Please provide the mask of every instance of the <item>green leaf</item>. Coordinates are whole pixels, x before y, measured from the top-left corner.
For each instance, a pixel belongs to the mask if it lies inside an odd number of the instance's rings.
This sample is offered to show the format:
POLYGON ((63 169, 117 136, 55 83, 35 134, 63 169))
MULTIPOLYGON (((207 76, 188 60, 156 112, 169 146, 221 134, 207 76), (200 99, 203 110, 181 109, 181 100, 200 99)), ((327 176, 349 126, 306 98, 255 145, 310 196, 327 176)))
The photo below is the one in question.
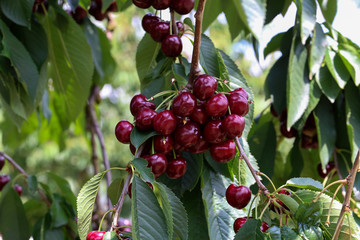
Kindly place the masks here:
POLYGON ((350 73, 356 86, 359 86, 360 82, 360 54, 357 49, 356 49, 352 46, 343 44, 339 46, 339 54, 343 61, 343 62, 350 73))
POLYGON ((25 214, 24 207, 20 198, 16 191, 13 188, 10 183, 2 189, 0 201, 0 231, 3 239, 6 240, 14 239, 25 240, 29 239, 31 235, 30 234, 29 223, 25 214))
POLYGON ((351 161, 354 162, 358 149, 360 145, 360 94, 359 89, 355 87, 353 83, 352 82, 347 84, 345 91, 346 106, 347 126, 347 130, 349 138, 350 145, 352 150, 351 161))
POLYGON ((301 33, 300 31, 302 45, 303 43, 304 45, 306 41, 312 32, 315 26, 316 20, 316 13, 317 9, 315 0, 299 0, 298 3, 298 10, 300 17, 300 23, 301 33))
POLYGON ((215 77, 219 77, 220 76, 217 57, 217 52, 213 43, 210 38, 203 34, 202 34, 201 38, 200 59, 200 63, 204 70, 206 74, 207 74, 211 75, 215 77))
POLYGON ((286 186, 291 187, 301 188, 305 189, 314 190, 321 190, 323 189, 323 185, 319 182, 310 178, 291 178, 293 179, 289 179, 286 183, 286 186))
POLYGON ((70 122, 74 121, 83 110, 87 101, 90 89, 94 67, 90 48, 86 41, 85 35, 79 25, 74 22, 68 14, 61 10, 57 13, 53 8, 49 8, 48 14, 42 20, 42 24, 46 32, 48 38, 50 66, 49 77, 53 78, 54 86, 56 91, 53 93, 56 112, 63 128, 67 128, 70 122))
POLYGON ((234 240, 257 240, 268 239, 266 236, 260 229, 262 222, 260 221, 262 220, 249 218, 245 223, 238 231, 235 236, 234 240))
POLYGON ((292 199, 294 198, 285 194, 276 194, 275 196, 281 201, 289 208, 292 213, 295 213, 297 210, 299 206, 299 205, 296 201, 296 200, 292 199))
POLYGON ((307 60, 307 50, 302 44, 297 42, 294 38, 290 55, 289 62, 288 74, 287 83, 287 128, 290 129, 296 121, 300 119, 303 114, 308 106, 309 100, 310 85, 308 76, 308 70, 306 62, 307 60))
POLYGON ((167 224, 162 210, 158 202, 154 193, 148 185, 135 175, 132 185, 132 206, 131 204, 132 212, 132 229, 133 239, 149 239, 168 240, 169 238, 167 224))
POLYGON ((156 58, 159 52, 160 48, 160 43, 153 41, 149 34, 145 34, 141 41, 139 43, 137 48, 136 57, 136 67, 140 81, 141 83, 147 74, 149 74, 156 64, 156 58))
POLYGON ((344 89, 345 86, 350 77, 350 75, 339 54, 337 54, 331 50, 327 48, 326 51, 325 57, 325 61, 326 65, 340 88, 344 89))
POLYGON ((124 178, 117 178, 113 180, 107 189, 107 195, 111 201, 111 202, 115 206, 118 201, 121 194, 122 190, 124 186, 124 178))
POLYGON ((217 17, 222 11, 222 6, 221 4, 222 0, 208 0, 206 3, 203 15, 202 30, 203 32, 210 26, 213 21, 217 19, 217 17))
POLYGON ((131 164, 135 167, 136 171, 140 174, 140 177, 144 179, 147 182, 151 182, 151 183, 155 181, 154 175, 151 171, 151 170, 152 169, 147 167, 148 163, 145 159, 141 158, 137 158, 132 161, 131 160, 131 164))
POLYGON ((311 75, 316 74, 319 70, 324 59, 326 50, 327 48, 327 43, 326 36, 324 33, 320 24, 316 23, 312 40, 311 49, 310 47, 309 65, 310 73, 311 75))
POLYGON ((220 173, 216 173, 207 167, 205 167, 201 176, 202 182, 201 187, 203 200, 205 208, 205 212, 207 219, 209 233, 210 239, 219 240, 232 239, 234 236, 234 232, 228 230, 233 227, 233 223, 238 216, 245 215, 245 210, 238 210, 230 206, 227 202, 225 196, 225 192, 227 188, 231 183, 230 180, 224 177, 220 173))
MULTIPOLYGON (((182 240, 188 239, 188 221, 186 211, 181 201, 169 188, 164 185, 160 183, 156 183, 156 185, 159 189, 164 213, 167 219, 167 222, 173 224, 170 229, 174 231, 174 235, 182 240)), ((169 234, 169 239, 171 239, 172 234, 169 234)), ((168 228, 170 225, 168 223, 168 228)))
POLYGON ((8 18, 15 23, 19 25, 27 27, 30 29, 31 25, 30 23, 31 21, 32 9, 34 2, 34 0, 1 0, 0 3, 0 8, 6 17, 8 18))
POLYGON ((335 120, 333 115, 334 111, 332 104, 324 98, 322 98, 319 103, 315 111, 315 120, 317 129, 317 133, 319 145, 319 153, 321 161, 322 166, 325 167, 330 160, 335 149, 336 135, 336 129, 335 120))
POLYGON ((315 77, 316 82, 317 82, 320 87, 322 91, 331 102, 334 103, 337 97, 341 90, 335 80, 332 76, 330 72, 327 67, 323 66, 325 67, 321 67, 320 71, 318 73, 315 77))
POLYGON ((91 227, 92 218, 92 214, 95 202, 96 197, 100 186, 101 181, 106 172, 104 171, 94 176, 88 181, 85 184, 81 189, 78 195, 77 200, 77 206, 78 228, 79 236, 81 240, 85 240, 88 233, 91 227))
POLYGON ((320 6, 322 13, 326 21, 330 24, 332 24, 334 19, 337 12, 337 0, 318 0, 318 2, 320 6))
POLYGON ((136 148, 137 148, 147 140, 152 137, 160 134, 155 131, 141 131, 135 126, 132 131, 130 136, 131 142, 135 147, 136 148))

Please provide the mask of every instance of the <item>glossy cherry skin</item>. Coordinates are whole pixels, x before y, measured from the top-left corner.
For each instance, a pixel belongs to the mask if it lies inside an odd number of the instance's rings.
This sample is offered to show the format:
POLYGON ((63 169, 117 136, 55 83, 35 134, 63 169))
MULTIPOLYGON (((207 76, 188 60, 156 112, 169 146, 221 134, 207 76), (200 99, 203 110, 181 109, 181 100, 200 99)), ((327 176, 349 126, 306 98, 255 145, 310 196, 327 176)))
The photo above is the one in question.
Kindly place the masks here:
POLYGON ((135 119, 136 120, 135 124, 138 129, 143 131, 150 130, 153 128, 153 122, 155 117, 157 116, 157 112, 149 108, 143 107, 145 108, 142 108, 138 111, 136 116, 135 119))
POLYGON ((163 135, 158 135, 154 137, 154 148, 155 152, 160 153, 166 154, 170 153, 173 149, 174 141, 173 142, 173 138, 171 135, 161 136, 163 135))
POLYGON ((228 109, 229 103, 225 95, 220 93, 217 94, 213 96, 209 99, 208 100, 205 105, 206 113, 207 111, 208 115, 215 117, 221 117, 225 115, 228 109))
POLYGON ((245 89, 241 88, 238 88, 234 90, 229 92, 230 94, 233 93, 239 93, 240 94, 247 99, 248 99, 248 94, 245 89))
POLYGON ((178 34, 180 37, 184 34, 185 30, 185 28, 183 22, 179 21, 176 21, 177 31, 178 29, 178 34))
POLYGON ((144 9, 145 9, 149 8, 152 4, 152 0, 132 0, 133 4, 138 7, 144 9))
POLYGON ((105 231, 92 231, 88 233, 86 240, 102 240, 104 235, 105 235, 105 231))
POLYGON ((1 155, 0 156, 0 170, 2 170, 2 169, 5 164, 5 157, 1 155))
POLYGON ((159 133, 163 135, 168 135, 172 133, 176 128, 177 124, 177 121, 175 116, 172 111, 168 110, 164 110, 157 114, 157 115, 154 119, 153 126, 155 130, 159 133))
POLYGON ((166 172, 168 177, 172 179, 176 179, 182 177, 185 173, 187 168, 187 164, 185 158, 180 157, 176 159, 174 159, 169 161, 168 164, 166 172))
POLYGON ((200 137, 197 143, 193 146, 187 149, 190 152, 194 154, 198 154, 206 152, 210 148, 210 144, 206 141, 202 135, 200 135, 200 137))
POLYGON ((125 120, 123 120, 118 122, 115 128, 115 135, 119 142, 126 144, 129 144, 130 142, 130 135, 133 128, 133 125, 129 122, 125 120))
POLYGON ((161 21, 160 22, 154 23, 151 28, 150 33, 151 36, 154 41, 158 42, 162 42, 170 33, 170 26, 169 22, 161 21))
POLYGON ((213 96, 218 86, 215 78, 209 75, 204 74, 199 76, 194 80, 193 93, 195 96, 197 98, 201 100, 205 100, 213 96))
POLYGON ((172 0, 171 4, 171 8, 175 10, 178 14, 183 15, 188 14, 194 7, 194 0, 172 0))
POLYGON ((135 116, 140 109, 144 107, 147 107, 151 109, 155 110, 156 107, 155 104, 147 100, 147 99, 144 95, 140 94, 136 94, 132 99, 130 103, 130 110, 132 115, 135 116))
POLYGON ((245 116, 249 111, 249 104, 247 99, 241 93, 235 92, 228 95, 228 97, 230 110, 232 114, 237 114, 243 116, 245 116))
POLYGON ((318 173, 321 178, 325 178, 329 173, 331 170, 335 168, 335 162, 331 161, 330 162, 329 161, 325 167, 325 171, 322 170, 322 166, 320 162, 317 166, 317 169, 318 173))
MULTIPOLYGON (((237 218, 234 223, 233 228, 234 228, 234 232, 237 233, 240 228, 246 223, 247 219, 247 217, 243 217, 241 218, 237 218)), ((260 229, 262 232, 266 232, 269 228, 269 225, 265 222, 263 220, 261 227, 260 225, 260 229)), ((252 218, 254 217, 250 217, 248 218, 252 218)))
POLYGON ((194 110, 190 116, 190 119, 195 122, 199 123, 200 125, 205 124, 208 119, 208 115, 205 109, 204 104, 198 102, 194 110))
POLYGON ((15 191, 18 193, 19 196, 23 195, 22 194, 22 187, 20 185, 16 184, 14 186, 15 191))
POLYGON ((150 33, 151 30, 153 25, 161 21, 161 19, 157 16, 156 16, 151 13, 147 13, 146 16, 145 14, 142 20, 142 26, 144 30, 148 33, 150 33))
MULTIPOLYGON (((132 183, 130 183, 128 189, 128 194, 131 199, 132 196, 132 189, 131 191, 132 187, 132 183)), ((153 190, 153 186, 150 182, 146 182, 151 189, 153 190)), ((124 226, 126 225, 118 225, 120 226, 124 226)), ((130 225, 132 224, 128 225, 127 226, 132 226, 130 225)))
POLYGON ((229 204, 230 205, 235 208, 240 209, 246 207, 249 202, 251 198, 251 192, 249 188, 245 186, 237 186, 233 184, 232 184, 227 188, 226 193, 226 199, 229 204))
POLYGON ((187 92, 183 92, 180 94, 175 98, 174 99, 172 105, 172 110, 174 114, 181 117, 185 117, 190 116, 195 109, 196 105, 196 100, 195 96, 191 93, 187 92))
POLYGON ((171 1, 169 0, 153 0, 152 6, 157 10, 163 10, 169 8, 171 1))
POLYGON ((174 35, 170 35, 166 36, 162 42, 161 47, 161 49, 164 55, 168 57, 176 57, 180 55, 183 47, 182 42, 179 36, 172 34, 174 35))
POLYGON ((156 178, 158 177, 166 171, 167 165, 167 160, 165 155, 161 153, 155 153, 157 154, 149 155, 144 157, 148 162, 148 167, 151 167, 151 170, 156 178))
POLYGON ((210 147, 210 151, 211 155, 215 161, 222 163, 225 163, 231 160, 235 157, 236 153, 236 147, 235 143, 231 140, 227 140, 227 141, 218 144, 214 144, 210 147))
POLYGON ((4 186, 10 181, 10 177, 7 175, 0 175, 0 192, 4 186))
POLYGON ((231 139, 242 136, 243 131, 245 126, 245 121, 243 117, 236 114, 232 114, 227 116, 222 120, 222 128, 223 130, 226 134, 227 138, 231 139))
POLYGON ((220 120, 212 120, 207 123, 206 124, 203 130, 204 139, 210 143, 215 144, 220 143, 225 141, 226 137, 225 133, 222 129, 222 121, 220 120))
POLYGON ((197 143, 200 137, 200 128, 198 124, 190 121, 185 124, 186 125, 180 126, 176 129, 174 134, 175 142, 176 142, 180 145, 185 148, 189 148, 197 143))

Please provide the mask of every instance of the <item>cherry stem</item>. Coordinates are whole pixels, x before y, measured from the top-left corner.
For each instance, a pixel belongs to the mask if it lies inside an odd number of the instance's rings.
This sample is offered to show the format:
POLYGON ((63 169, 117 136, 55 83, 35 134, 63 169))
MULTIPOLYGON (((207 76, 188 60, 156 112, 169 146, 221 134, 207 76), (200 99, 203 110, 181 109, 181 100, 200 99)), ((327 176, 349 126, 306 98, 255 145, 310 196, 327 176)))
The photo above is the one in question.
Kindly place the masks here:
POLYGON ((350 211, 350 201, 352 193, 355 180, 356 174, 359 168, 360 160, 360 149, 359 147, 358 152, 355 161, 351 170, 348 176, 346 177, 347 187, 346 193, 342 207, 337 224, 333 239, 338 239, 344 219, 344 217, 343 217, 346 212, 350 211))
POLYGON ((265 174, 259 171, 258 170, 257 174, 266 178, 271 184, 275 192, 277 190, 274 184, 270 178, 265 174))
POLYGON ((347 184, 347 180, 339 180, 335 181, 331 183, 322 189, 321 191, 313 201, 313 202, 317 202, 317 201, 322 194, 330 187, 336 184, 347 184))
POLYGON ((237 137, 236 136, 235 141, 236 145, 240 152, 240 157, 242 157, 245 161, 256 182, 259 188, 263 193, 265 195, 266 195, 270 194, 269 190, 266 188, 260 180, 257 174, 257 171, 254 169, 246 155, 239 141, 239 138, 237 137))
POLYGON ((188 89, 192 89, 194 79, 200 74, 199 61, 200 51, 201 41, 202 25, 204 9, 205 9, 206 0, 199 0, 199 1, 195 15, 196 22, 195 23, 194 47, 193 50, 191 67, 189 77, 188 83, 186 87, 188 89))

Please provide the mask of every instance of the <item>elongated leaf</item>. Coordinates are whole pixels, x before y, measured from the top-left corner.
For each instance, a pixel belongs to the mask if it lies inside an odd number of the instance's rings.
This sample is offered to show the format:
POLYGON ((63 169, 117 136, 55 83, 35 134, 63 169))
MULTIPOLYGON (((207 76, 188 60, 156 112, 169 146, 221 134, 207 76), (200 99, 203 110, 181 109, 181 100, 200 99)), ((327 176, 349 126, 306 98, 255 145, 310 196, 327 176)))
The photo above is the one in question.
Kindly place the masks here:
POLYGON ((260 230, 261 224, 261 220, 257 219, 247 219, 247 221, 245 223, 239 230, 236 234, 234 240, 263 240, 267 239, 266 235, 260 230))
POLYGON ((312 41, 310 52, 309 63, 310 74, 312 75, 317 73, 319 70, 323 61, 327 47, 327 43, 326 36, 324 33, 320 24, 316 23, 313 36, 312 41))
POLYGON ((318 2, 320 6, 322 13, 325 19, 328 23, 332 24, 333 21, 337 12, 337 0, 318 0, 318 2))
POLYGON ((354 162, 358 149, 360 145, 360 94, 359 89, 355 87, 353 83, 348 83, 345 90, 346 107, 347 125, 347 130, 349 138, 350 145, 352 150, 351 161, 354 162))
POLYGON ((316 82, 317 82, 320 87, 322 91, 329 100, 333 103, 334 103, 337 97, 341 90, 335 80, 332 76, 330 72, 327 67, 323 66, 325 67, 321 67, 320 71, 318 73, 315 77, 316 82))
POLYGON ((132 212, 132 233, 133 239, 137 240, 148 239, 168 240, 169 239, 167 223, 165 220, 165 217, 161 208, 158 202, 154 193, 148 185, 135 175, 132 185, 132 206, 131 204, 132 212))
POLYGON ((141 158, 137 158, 130 162, 132 163, 132 164, 143 179, 148 182, 154 182, 154 175, 151 171, 151 170, 152 169, 147 167, 148 163, 145 159, 141 158))
POLYGON ((321 190, 323 189, 323 185, 319 182, 310 178, 291 178, 293 179, 289 179, 286 183, 286 186, 293 187, 301 188, 305 189, 314 190, 321 190))
POLYGON ((77 200, 77 208, 78 228, 79 236, 81 240, 85 240, 91 226, 93 208, 94 208, 95 201, 100 185, 102 179, 106 172, 101 172, 94 176, 88 181, 85 184, 81 189, 78 195, 77 200))
POLYGON ((213 43, 210 38, 203 34, 202 34, 201 38, 200 59, 200 63, 203 68, 207 74, 217 77, 221 77, 220 76, 217 57, 217 52, 213 43))
POLYGON ((134 127, 132 131, 130 136, 131 142, 135 147, 136 148, 137 148, 147 140, 152 137, 159 134, 155 131, 141 131, 136 127, 134 127))
POLYGON ((299 0, 298 2, 299 4, 298 9, 300 17, 300 22, 301 34, 300 32, 301 37, 301 41, 304 45, 309 36, 313 30, 315 26, 316 20, 316 13, 317 9, 315 0, 299 0))
POLYGON ((360 86, 360 55, 358 51, 353 47, 349 45, 342 45, 340 49, 339 53, 346 67, 350 73, 356 86, 360 86))
POLYGON ((34 0, 1 0, 0 3, 0 8, 6 17, 8 18, 16 24, 30 28, 31 24, 30 25, 31 19, 32 9, 34 2, 34 0))
POLYGON ((146 34, 140 42, 137 49, 136 56, 136 67, 140 81, 141 83, 144 78, 154 67, 156 63, 156 56, 157 56, 160 49, 160 43, 153 41, 149 34, 146 34))
POLYGON ((344 89, 345 86, 350 77, 350 75, 343 62, 342 61, 340 56, 334 52, 329 49, 326 50, 325 59, 326 65, 340 88, 344 89))

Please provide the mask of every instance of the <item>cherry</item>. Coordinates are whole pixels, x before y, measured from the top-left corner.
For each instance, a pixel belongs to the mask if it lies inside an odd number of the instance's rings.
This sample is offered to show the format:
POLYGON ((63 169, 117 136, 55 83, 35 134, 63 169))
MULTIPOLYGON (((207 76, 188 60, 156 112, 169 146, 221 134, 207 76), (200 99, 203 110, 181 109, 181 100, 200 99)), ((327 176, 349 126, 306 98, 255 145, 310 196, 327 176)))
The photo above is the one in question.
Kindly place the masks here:
POLYGON ((185 27, 183 23, 184 22, 179 21, 176 21, 176 26, 178 31, 178 35, 181 37, 184 33, 185 31, 185 27))
POLYGON ((157 112, 152 109, 145 107, 143 107, 138 111, 136 116, 135 119, 136 120, 135 124, 138 129, 143 131, 150 130, 153 128, 153 121, 157 114, 157 112))
MULTIPOLYGON (((132 187, 132 183, 130 183, 128 187, 128 194, 131 199, 132 196, 132 192, 131 194, 132 189, 131 191, 132 187)), ((153 186, 150 182, 146 182, 151 189, 153 190, 153 186)), ((121 226, 125 226, 126 225, 119 225, 121 226)), ((126 226, 131 226, 132 225, 128 225, 126 226)))
POLYGON ((171 152, 173 148, 174 143, 173 138, 171 135, 161 136, 162 135, 158 135, 154 137, 154 148, 155 152, 160 153, 167 154, 171 152))
POLYGON ((92 231, 88 233, 86 240, 102 240, 104 235, 105 235, 105 231, 92 231))
POLYGON ((176 128, 177 124, 177 121, 175 116, 172 111, 168 110, 164 110, 157 114, 157 115, 154 119, 153 126, 156 131, 163 135, 168 135, 172 133, 176 128))
POLYGON ((325 167, 325 171, 323 171, 321 163, 320 163, 317 165, 317 169, 318 173, 321 178, 325 178, 329 173, 331 170, 335 168, 335 162, 331 161, 330 162, 329 161, 325 167))
POLYGON ((0 175, 0 192, 4 186, 10 181, 10 177, 7 175, 0 175))
POLYGON ((5 164, 5 157, 2 155, 0 155, 0 170, 2 170, 2 169, 5 164))
POLYGON ((188 14, 194 7, 194 0, 172 0, 171 4, 171 8, 175 10, 178 14, 183 15, 188 14))
MULTIPOLYGON (((236 234, 240 228, 244 225, 247 220, 248 217, 244 217, 240 218, 237 218, 235 221, 233 227, 236 234)), ((260 229, 262 232, 266 232, 269 228, 269 225, 265 222, 263 220, 261 227, 260 225, 260 229)), ((254 217, 249 217, 250 219, 254 217)))
POLYGON ((218 93, 210 98, 206 103, 205 106, 206 111, 208 114, 209 115, 215 117, 219 117, 224 116, 228 109, 229 103, 225 95, 220 93, 218 93))
POLYGON ((202 102, 198 102, 194 110, 190 116, 190 119, 193 121, 198 123, 202 125, 203 124, 207 121, 208 117, 207 113, 202 102))
POLYGON ((89 10, 88 11, 90 15, 94 16, 95 19, 99 21, 103 21, 106 16, 106 15, 102 13, 102 1, 94 0, 96 1, 91 1, 89 10))
POLYGON ((236 148, 235 144, 232 140, 228 140, 226 141, 218 144, 214 144, 210 147, 210 151, 211 155, 215 161, 223 163, 225 163, 231 160, 235 157, 236 153, 236 148))
POLYGON ((217 82, 215 78, 209 75, 204 74, 199 76, 194 80, 193 93, 195 96, 197 98, 201 100, 205 100, 209 98, 213 95, 217 88, 217 82))
POLYGON ((174 114, 179 116, 184 117, 190 116, 195 109, 196 105, 196 99, 192 93, 187 92, 183 92, 180 94, 175 98, 174 99, 172 105, 172 110, 174 114))
POLYGON ((16 184, 14 186, 15 191, 18 193, 19 196, 23 195, 22 194, 22 187, 20 185, 16 184))
POLYGON ((206 124, 204 128, 203 133, 205 140, 209 142, 210 143, 216 144, 225 141, 226 137, 225 133, 222 129, 222 121, 220 120, 211 120, 206 124))
POLYGON ((130 103, 130 110, 132 115, 135 117, 140 108, 147 107, 151 109, 155 110, 155 104, 151 102, 149 102, 145 96, 141 94, 138 94, 133 97, 130 103))
POLYGON ((245 121, 243 117, 235 114, 233 114, 226 116, 222 121, 222 128, 226 134, 227 137, 231 139, 236 138, 234 137, 239 137, 241 136, 245 126, 245 121))
POLYGON ((168 177, 172 179, 176 179, 182 177, 185 173, 187 168, 187 164, 185 158, 180 157, 176 159, 174 159, 168 162, 168 166, 166 172, 168 177))
POLYGON ((151 167, 151 169, 156 179, 158 177, 166 171, 167 165, 167 160, 165 155, 161 153, 156 153, 156 154, 145 156, 144 157, 148 162, 148 167, 151 167))
POLYGON ((228 95, 228 97, 230 110, 232 114, 237 114, 243 116, 245 116, 249 111, 249 107, 248 100, 241 94, 243 93, 235 92, 228 95))
POLYGON ((151 28, 150 30, 150 34, 153 40, 157 42, 162 42, 170 33, 170 26, 169 22, 161 21, 160 22, 154 23, 151 28))
POLYGON ((206 152, 210 147, 209 143, 206 141, 202 135, 200 135, 200 137, 197 143, 193 146, 189 148, 188 147, 188 151, 194 154, 198 154, 206 152))
POLYGON ((182 47, 182 42, 179 36, 172 34, 174 35, 169 35, 164 38, 161 45, 161 49, 164 55, 168 57, 176 57, 180 55, 182 51, 183 45, 182 47))
POLYGON ((241 88, 238 88, 234 90, 229 92, 230 94, 233 93, 238 93, 247 99, 248 99, 248 94, 245 89, 241 88))
POLYGON ((123 120, 118 122, 115 128, 115 135, 119 142, 126 144, 129 144, 130 142, 130 135, 133 128, 133 125, 129 122, 125 120, 123 120))
POLYGON ((240 209, 246 207, 249 202, 251 198, 251 192, 249 188, 245 186, 237 186, 233 184, 232 184, 227 188, 226 193, 226 199, 229 204, 230 205, 235 208, 240 209))
POLYGON ((161 19, 157 16, 156 16, 151 13, 147 13, 146 16, 145 14, 142 20, 142 26, 144 30, 148 33, 150 33, 151 30, 153 25, 161 21, 161 19))
POLYGON ((138 7, 144 9, 145 9, 149 8, 152 4, 153 0, 132 0, 133 4, 138 7))
POLYGON ((171 1, 169 0, 153 0, 152 6, 157 10, 163 10, 169 8, 171 1))
POLYGON ((81 24, 85 18, 86 18, 87 14, 86 10, 80 6, 77 6, 74 12, 70 11, 70 14, 73 18, 78 24, 81 24))
POLYGON ((174 134, 175 140, 178 144, 185 148, 189 148, 197 143, 200 137, 200 128, 198 124, 190 121, 185 124, 186 125, 180 126, 176 129, 174 134))

